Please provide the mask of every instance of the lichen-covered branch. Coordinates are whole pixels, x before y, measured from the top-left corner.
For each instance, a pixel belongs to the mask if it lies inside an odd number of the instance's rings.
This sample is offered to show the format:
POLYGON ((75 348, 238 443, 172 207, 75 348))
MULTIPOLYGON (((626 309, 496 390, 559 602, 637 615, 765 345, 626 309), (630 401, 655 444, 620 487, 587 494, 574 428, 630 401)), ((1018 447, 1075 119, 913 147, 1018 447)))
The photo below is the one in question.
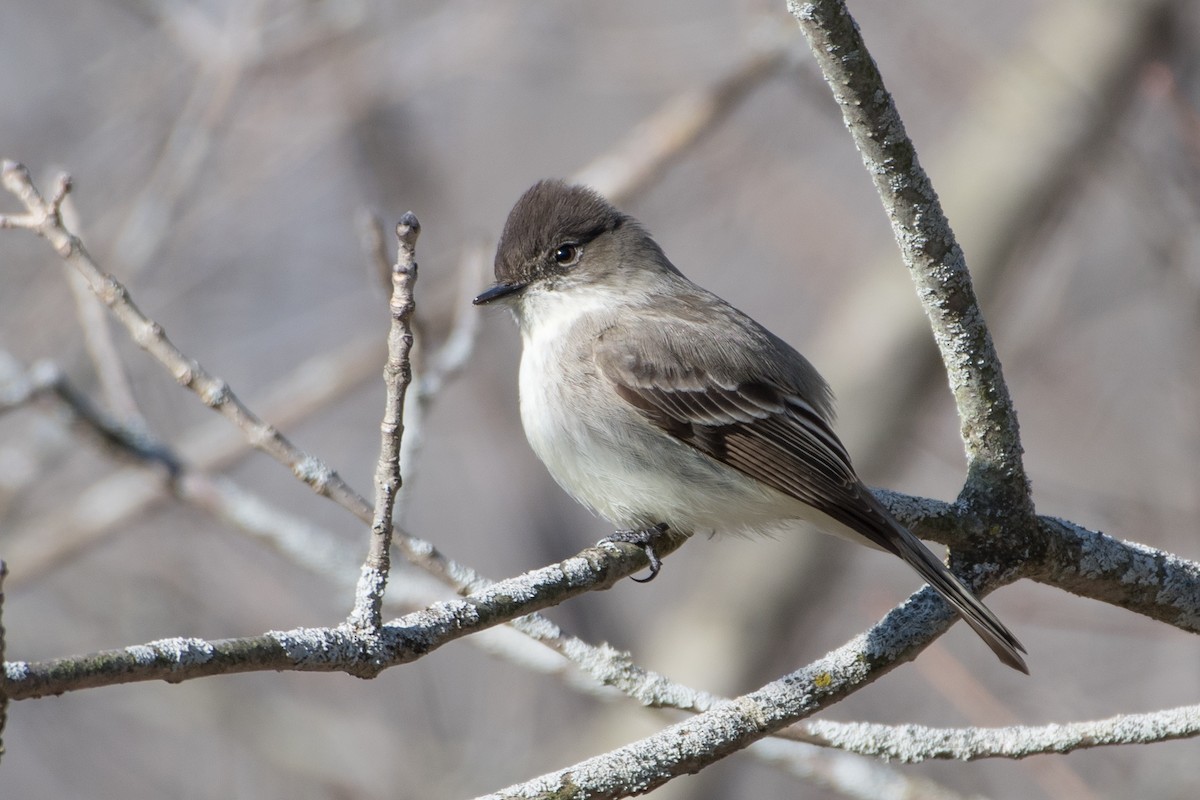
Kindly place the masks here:
POLYGON ((644 793, 679 776, 695 772, 783 728, 833 704, 886 674, 900 663, 913 657, 953 622, 950 610, 930 588, 918 592, 869 630, 816 662, 743 696, 730 700, 651 736, 571 766, 492 794, 488 798, 614 798, 644 793))
POLYGON ((1081 749, 1124 744, 1142 744, 1200 736, 1200 706, 1193 705, 1147 713, 1119 715, 1102 720, 1035 726, 1016 726, 997 728, 938 729, 915 725, 885 725, 818 720, 806 723, 804 740, 864 755, 909 763, 935 759, 976 760, 988 758, 1020 759, 1033 755, 1070 752, 1081 749))
MULTIPOLYGON (((503 581, 462 599, 440 602, 388 623, 373 631, 359 631, 348 625, 329 628, 302 628, 284 632, 269 632, 260 636, 225 640, 170 639, 103 652, 42 662, 9 661, 4 664, 5 675, 0 689, 9 699, 29 699, 89 688, 151 680, 174 682, 205 676, 267 670, 342 671, 369 678, 382 669, 414 661, 446 643, 551 606, 589 591, 602 590, 647 566, 644 552, 633 545, 608 544, 587 549, 564 561, 503 581)), ((664 552, 679 543, 663 541, 664 552)))
POLYGON ((977 301, 965 259, 888 91, 854 21, 841 0, 789 1, 789 9, 806 37, 880 196, 937 342, 956 402, 968 464, 968 478, 961 498, 971 506, 1005 509, 1005 518, 1012 521, 1032 514, 1032 502, 1024 468, 1015 409, 1003 377, 1000 363, 977 301))
MULTIPOLYGON (((856 800, 966 800, 965 796, 906 770, 852 753, 821 748, 775 738, 767 738, 754 743, 748 750, 756 757, 789 772, 809 784, 826 787, 839 796, 856 800)), ((971 800, 984 800, 980 795, 971 794, 971 800)))
POLYGON ((1064 520, 1039 516, 1038 523, 1046 544, 1046 552, 1036 570, 1027 572, 1034 579, 1084 597, 1100 601, 1141 614, 1193 633, 1200 633, 1200 564, 1163 551, 1133 542, 1123 541, 1064 520))

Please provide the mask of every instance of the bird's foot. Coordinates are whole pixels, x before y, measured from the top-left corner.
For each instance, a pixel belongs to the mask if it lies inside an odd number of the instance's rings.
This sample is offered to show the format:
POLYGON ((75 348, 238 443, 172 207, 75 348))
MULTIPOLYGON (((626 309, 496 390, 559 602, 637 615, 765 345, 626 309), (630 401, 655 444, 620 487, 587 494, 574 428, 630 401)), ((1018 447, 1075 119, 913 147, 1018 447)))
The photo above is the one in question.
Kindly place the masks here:
POLYGON ((662 562, 655 550, 654 546, 656 539, 667 531, 668 527, 664 522, 647 528, 628 530, 620 530, 602 540, 599 544, 620 542, 632 544, 642 548, 648 560, 650 573, 648 577, 639 579, 635 577, 630 579, 643 584, 651 581, 660 573, 662 562))

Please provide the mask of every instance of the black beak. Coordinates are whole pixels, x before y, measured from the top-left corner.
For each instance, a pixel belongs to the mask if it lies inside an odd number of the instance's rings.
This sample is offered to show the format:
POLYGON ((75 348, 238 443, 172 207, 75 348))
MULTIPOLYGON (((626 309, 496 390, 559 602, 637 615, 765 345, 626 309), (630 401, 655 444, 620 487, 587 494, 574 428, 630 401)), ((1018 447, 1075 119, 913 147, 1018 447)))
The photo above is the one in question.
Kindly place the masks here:
POLYGON ((473 299, 473 305, 483 305, 516 293, 524 289, 526 285, 525 283, 497 283, 473 299))

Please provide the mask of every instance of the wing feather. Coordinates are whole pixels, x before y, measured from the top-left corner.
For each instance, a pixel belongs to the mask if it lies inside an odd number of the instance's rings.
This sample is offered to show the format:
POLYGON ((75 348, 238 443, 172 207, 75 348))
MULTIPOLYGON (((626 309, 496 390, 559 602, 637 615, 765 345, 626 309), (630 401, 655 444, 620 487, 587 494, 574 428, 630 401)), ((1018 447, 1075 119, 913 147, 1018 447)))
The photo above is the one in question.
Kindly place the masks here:
POLYGON ((757 378, 738 381, 727 377, 714 376, 694 367, 685 370, 668 368, 681 362, 676 353, 662 359, 644 357, 632 358, 611 339, 602 337, 603 346, 597 347, 596 360, 603 375, 611 382, 619 396, 642 412, 661 430, 711 457, 838 520, 886 550, 897 553, 888 524, 856 476, 847 453, 827 419, 795 389, 757 378))

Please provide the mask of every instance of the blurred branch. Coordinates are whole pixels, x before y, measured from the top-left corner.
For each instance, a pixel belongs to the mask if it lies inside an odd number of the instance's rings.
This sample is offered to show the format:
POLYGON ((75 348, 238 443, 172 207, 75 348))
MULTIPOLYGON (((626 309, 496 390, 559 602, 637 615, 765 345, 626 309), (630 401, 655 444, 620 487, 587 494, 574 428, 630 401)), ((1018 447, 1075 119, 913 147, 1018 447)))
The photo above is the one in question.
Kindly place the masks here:
POLYGON ((171 227, 178 204, 201 175, 211 153, 216 134, 226 122, 238 88, 245 74, 261 57, 262 0, 231 6, 230 16, 223 28, 211 24, 206 14, 185 4, 167 4, 155 10, 162 20, 164 30, 173 36, 182 52, 190 52, 197 64, 197 73, 189 94, 164 139, 157 160, 117 230, 112 259, 123 267, 126 275, 135 275, 154 258, 171 227))
POLYGON ((164 466, 170 477, 178 476, 181 468, 180 462, 167 446, 144 431, 119 421, 98 407, 84 394, 76 389, 54 363, 42 360, 18 375, 10 376, 0 392, 0 413, 20 406, 44 394, 53 394, 69 408, 77 419, 106 445, 121 455, 132 457, 140 462, 164 466))
MULTIPOLYGON (((66 268, 66 278, 74 299, 85 347, 91 359, 109 411, 127 425, 145 428, 145 423, 134 397, 127 372, 114 342, 110 317, 81 274, 76 270, 66 268)), ((80 230, 78 216, 68 194, 61 206, 65 226, 73 230, 80 230)))
MULTIPOLYGON (((462 372, 474 351, 478 335, 481 316, 472 304, 460 303, 456 306, 449 333, 436 350, 427 354, 422 344, 421 318, 417 316, 414 320, 416 374, 411 388, 406 397, 404 412, 406 435, 401 443, 400 464, 408 477, 402 486, 397 501, 397 518, 402 525, 416 463, 424 441, 424 426, 429 410, 444 387, 462 372)), ((462 296, 471 296, 482 283, 487 263, 483 245, 477 242, 467 246, 459 266, 459 278, 462 296)))
MULTIPOLYGON (((1162 55, 1161 33, 1171 0, 1124 0, 1107 4, 1101 14, 1092 0, 1059 0, 1041 9, 1012 53, 989 68, 990 76, 972 95, 954 131, 938 150, 922 152, 943 204, 953 218, 956 237, 970 257, 971 278, 979 297, 998 297, 1005 281, 1019 273, 1023 260, 1019 256, 1074 197, 1070 191, 1091 166, 1097 150, 1113 138, 1135 86, 1138 65, 1162 55)), ((856 423, 843 437, 863 475, 877 474, 907 453, 905 431, 914 423, 911 409, 925 403, 932 390, 945 387, 945 373, 930 342, 929 324, 920 314, 909 313, 911 294, 882 287, 876 271, 894 267, 894 250, 882 255, 828 312, 817 342, 805 349, 838 392, 842 414, 856 423)), ((1007 331, 1005 337, 1039 341, 1048 334, 1040 323, 1055 318, 1056 296, 1047 294, 1022 297, 1021 315, 1027 322, 1007 331)), ((958 31, 946 35, 957 41, 958 31)))
POLYGON ((371 527, 371 543, 358 583, 354 608, 349 623, 361 631, 375 631, 382 623, 382 606, 389 570, 395 500, 402 482, 400 459, 405 397, 412 375, 409 356, 413 341, 411 320, 415 305, 413 295, 417 274, 415 248, 421 226, 413 212, 406 212, 396 227, 398 246, 397 260, 391 271, 392 292, 389 307, 392 319, 388 337, 388 356, 384 371, 386 391, 385 410, 381 427, 381 449, 375 473, 375 502, 371 527))
POLYGON ((650 182, 675 159, 717 126, 744 99, 766 79, 775 74, 788 63, 793 44, 776 25, 763 30, 762 41, 731 69, 710 85, 681 93, 636 127, 621 141, 573 175, 570 181, 590 186, 619 206, 650 182))
MULTIPOLYGON (((63 224, 59 208, 71 184, 65 177, 60 180, 54 197, 47 202, 35 188, 26 169, 15 162, 5 161, 0 169, 0 179, 5 187, 26 205, 28 214, 0 219, 0 226, 25 228, 46 239, 65 261, 84 275, 90 286, 139 345, 166 367, 181 385, 193 391, 205 404, 237 425, 252 444, 288 466, 317 493, 333 498, 345 505, 366 506, 366 502, 352 491, 337 474, 295 446, 277 430, 256 416, 233 393, 225 382, 211 375, 196 361, 187 357, 170 342, 161 326, 143 314, 131 300, 127 289, 114 278, 100 270, 78 239, 63 224)), ((371 514, 368 506, 363 514, 371 514)))
POLYGON ((367 259, 368 272, 372 280, 378 280, 380 286, 391 292, 392 266, 389 257, 384 228, 384 221, 378 213, 367 209, 361 209, 356 216, 356 224, 361 248, 367 259))
MULTIPOLYGON (((114 532, 123 525, 171 495, 164 493, 162 475, 139 466, 116 469, 76 495, 64 508, 13 531, 6 543, 7 557, 20 568, 10 576, 10 587, 26 584, 114 532)), ((274 538, 304 542, 294 550, 282 544, 282 550, 308 567, 309 555, 345 551, 345 544, 333 536, 331 546, 314 548, 309 524, 276 509, 274 515, 264 513, 268 504, 209 472, 225 467, 247 451, 247 440, 223 420, 201 425, 181 439, 170 457, 181 466, 176 480, 167 487, 180 499, 214 511, 239 527, 280 546, 274 538)), ((308 359, 264 393, 259 405, 266 410, 264 416, 285 425, 302 419, 377 372, 382 350, 375 336, 308 359)))

